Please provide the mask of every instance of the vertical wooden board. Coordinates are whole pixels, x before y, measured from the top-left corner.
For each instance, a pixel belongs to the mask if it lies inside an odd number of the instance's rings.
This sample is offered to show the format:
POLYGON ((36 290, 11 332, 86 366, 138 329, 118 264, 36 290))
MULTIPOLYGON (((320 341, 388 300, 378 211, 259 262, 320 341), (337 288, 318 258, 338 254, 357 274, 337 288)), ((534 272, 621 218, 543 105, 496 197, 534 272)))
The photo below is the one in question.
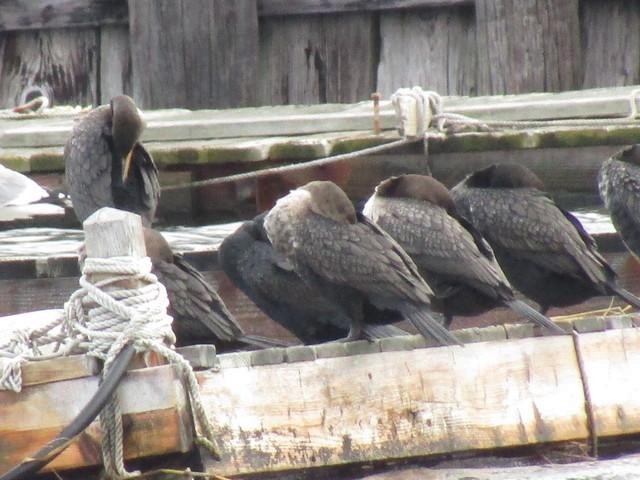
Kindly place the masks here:
POLYGON ((377 50, 375 13, 349 13, 306 16, 263 17, 260 21, 260 48, 259 73, 260 78, 258 103, 265 105, 326 103, 331 102, 352 102, 368 99, 375 87, 375 65, 377 61, 377 50))
POLYGON ((129 0, 134 95, 143 108, 185 107, 193 109, 211 107, 222 108, 250 106, 255 104, 258 41, 256 0, 246 0, 230 2, 219 0, 129 0))
POLYGON ((97 65, 99 52, 96 28, 78 28, 66 30, 17 31, 0 33, 0 100, 0 108, 9 108, 20 104, 26 91, 32 87, 38 87, 49 96, 53 105, 70 104, 88 105, 97 103, 97 65))
POLYGON ((211 4, 210 19, 211 79, 211 97, 207 106, 218 108, 244 107, 256 105, 258 78, 258 56, 259 46, 257 0, 235 0, 231 3, 227 0, 215 0, 211 4))
POLYGON ((595 420, 597 436, 618 435, 629 433, 636 433, 640 417, 640 364, 640 330, 635 328, 611 330, 595 334, 580 335, 579 343, 584 361, 585 374, 590 391, 595 420))
POLYGON ((514 340, 510 342, 469 344, 464 347, 437 348, 320 359, 315 361, 244 368, 226 368, 217 373, 206 372, 198 376, 207 413, 220 433, 220 442, 224 448, 222 462, 209 464, 211 471, 224 475, 293 469, 488 448, 585 438, 587 434, 582 387, 571 338, 565 336, 514 340))
POLYGON ((113 96, 124 94, 132 95, 132 78, 131 57, 129 39, 129 30, 127 25, 105 25, 100 28, 100 95, 99 104, 107 104, 113 96))
POLYGON ((545 0, 475 0, 478 59, 479 65, 478 94, 493 94, 567 90, 577 87, 582 72, 578 7, 578 0, 551 2, 545 0))
POLYGON ((411 11, 384 12, 380 14, 381 53, 378 69, 378 90, 386 97, 399 88, 419 85, 425 89, 434 90, 443 95, 474 95, 476 91, 476 70, 477 56, 475 46, 475 19, 472 7, 460 7, 456 8, 433 8, 411 11))
POLYGON ((180 107, 186 105, 186 92, 183 23, 182 22, 183 2, 172 0, 129 0, 130 43, 133 80, 133 93, 139 107, 144 109, 174 107, 180 107))
POLYGON ((629 85, 639 84, 640 80, 640 29, 640 3, 635 1, 617 0, 611 0, 604 2, 597 0, 582 0, 581 5, 582 37, 584 61, 584 80, 581 88, 629 85))

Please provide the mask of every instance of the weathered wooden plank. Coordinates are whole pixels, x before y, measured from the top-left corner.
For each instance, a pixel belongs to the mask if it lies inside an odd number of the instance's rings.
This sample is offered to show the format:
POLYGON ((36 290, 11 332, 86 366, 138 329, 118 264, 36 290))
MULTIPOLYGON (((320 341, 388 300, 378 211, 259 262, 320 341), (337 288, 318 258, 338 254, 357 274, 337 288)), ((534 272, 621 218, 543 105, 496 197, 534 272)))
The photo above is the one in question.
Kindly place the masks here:
POLYGON ((368 99, 375 88, 376 39, 376 25, 372 13, 347 13, 339 15, 332 14, 313 17, 271 17, 261 20, 260 29, 259 83, 258 102, 266 105, 323 103, 330 102, 352 102, 368 99))
POLYGON ((210 0, 187 1, 181 0, 137 0, 129 2, 130 18, 130 39, 132 47, 133 91, 140 108, 189 107, 193 108, 213 107, 247 106, 255 104, 258 41, 256 0, 245 0, 233 2, 210 0), (149 51, 157 51, 159 55, 149 55, 149 51))
POLYGON ((259 14, 262 16, 285 15, 300 15, 316 13, 335 13, 340 12, 388 10, 436 7, 453 7, 463 5, 469 5, 473 4, 473 0, 388 0, 372 2, 364 2, 361 0, 323 0, 321 3, 316 0, 259 0, 259 14))
MULTIPOLYGON (((373 123, 373 101, 351 104, 333 104, 298 106, 282 106, 225 110, 167 110, 147 111, 144 115, 148 125, 144 133, 144 141, 178 141, 223 139, 229 147, 235 142, 253 141, 255 147, 274 140, 250 138, 259 137, 330 133, 339 137, 340 133, 371 131, 373 123)), ((627 117, 631 112, 631 103, 638 100, 634 92, 637 87, 616 87, 612 88, 556 93, 478 97, 443 97, 443 111, 461 114, 484 120, 542 120, 576 118, 627 117)), ((9 167, 21 169, 21 152, 9 150, 21 147, 35 148, 64 145, 72 126, 72 117, 62 116, 53 118, 16 120, 0 119, 0 147, 8 149, 6 157, 9 167)), ((383 130, 395 130, 397 123, 395 113, 389 100, 380 103, 380 123, 383 130)), ((44 167, 53 151, 49 150, 40 151, 44 167)), ((281 144, 306 139, 277 139, 281 144)))
POLYGON ((98 374, 100 370, 97 360, 93 357, 82 355, 72 355, 74 356, 62 357, 55 359, 29 362, 22 364, 22 384, 23 388, 36 385, 77 378, 92 376, 98 374))
POLYGON ((544 0, 475 0, 476 12, 479 75, 477 93, 515 93, 537 91, 553 91, 573 89, 579 85, 582 69, 581 60, 578 1, 548 2, 544 0))
POLYGON ((586 438, 587 434, 582 385, 570 337, 547 337, 467 345, 463 347, 435 348, 321 359, 316 361, 254 367, 223 368, 219 373, 200 373, 200 384, 207 411, 219 429, 224 450, 222 461, 209 463, 207 467, 221 475, 294 469, 433 454, 586 438))
POLYGON ((126 25, 108 25, 100 27, 100 88, 99 103, 104 104, 108 103, 112 97, 121 94, 125 94, 132 95, 132 74, 131 59, 128 28, 126 25))
MULTIPOLYGON (((124 437, 124 453, 126 458, 137 458, 174 452, 184 452, 190 449, 192 444, 192 426, 188 412, 188 403, 180 381, 170 365, 128 372, 119 388, 120 405, 124 415, 125 432, 124 437)), ((77 415, 98 388, 98 377, 92 376, 28 387, 19 394, 0 390, 0 415, 3 420, 0 425, 0 472, 6 471, 53 438, 77 415)), ((99 439, 102 434, 96 421, 47 467, 50 471, 101 464, 99 439)))
POLYGON ((0 91, 0 108, 9 108, 18 105, 31 95, 36 96, 41 92, 47 95, 53 104, 97 104, 97 66, 99 51, 96 30, 91 28, 80 28, 72 31, 64 30, 47 30, 23 32, 0 32, 0 91))
POLYGON ((475 44, 475 18, 472 5, 461 8, 443 8, 414 11, 384 12, 380 14, 380 35, 382 39, 377 85, 377 89, 385 96, 389 96, 399 88, 420 85, 426 89, 436 91, 443 95, 472 95, 476 93, 476 70, 477 56, 475 44))
POLYGON ((601 478, 634 478, 640 470, 640 455, 636 454, 622 456, 618 458, 595 461, 587 461, 565 464, 558 463, 529 466, 495 468, 490 467, 482 468, 433 468, 417 467, 392 471, 366 476, 361 480, 463 480, 467 479, 480 480, 562 480, 566 479, 579 480, 595 480, 601 478))
POLYGON ((599 86, 632 85, 640 83, 640 57, 636 54, 640 48, 640 32, 637 27, 640 22, 640 3, 621 0, 611 0, 604 2, 597 0, 582 0, 581 3, 584 74, 583 87, 599 86))
POLYGON ((57 0, 53 2, 49 0, 3 0, 0 15, 0 32, 15 30, 77 27, 122 23, 127 21, 127 5, 125 0, 57 0))
POLYGON ((640 415, 640 379, 636 373, 640 364, 640 332, 636 328, 605 331, 597 335, 588 334, 580 336, 578 341, 582 354, 586 379, 591 395, 592 408, 594 412, 596 434, 603 437, 626 434, 636 431, 640 415))

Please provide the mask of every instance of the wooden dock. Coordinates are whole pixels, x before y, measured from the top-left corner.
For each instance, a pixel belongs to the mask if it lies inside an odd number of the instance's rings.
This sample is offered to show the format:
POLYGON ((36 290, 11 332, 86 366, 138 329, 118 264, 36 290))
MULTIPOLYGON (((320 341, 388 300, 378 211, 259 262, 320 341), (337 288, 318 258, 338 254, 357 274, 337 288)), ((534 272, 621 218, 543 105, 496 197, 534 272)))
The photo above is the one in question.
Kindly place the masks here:
MULTIPOLYGON (((513 161, 525 163, 541 176, 549 191, 594 193, 596 172, 602 160, 626 145, 640 141, 640 122, 629 117, 633 106, 638 107, 637 87, 620 87, 551 94, 534 94, 486 97, 443 97, 443 112, 466 115, 482 121, 549 121, 549 125, 524 128, 513 125, 497 126, 488 131, 431 132, 428 141, 428 156, 421 141, 391 151, 326 165, 215 186, 164 192, 159 211, 160 220, 223 221, 249 216, 270 207, 275 199, 294 187, 311 179, 331 179, 340 184, 354 200, 365 198, 382 178, 404 172, 431 173, 447 185, 452 185, 470 171, 492 162, 513 161), (585 120, 595 123, 579 125, 553 125, 554 121, 585 120)), ((383 131, 373 134, 374 115, 372 101, 341 105, 290 106, 247 108, 232 110, 162 110, 145 112, 148 128, 144 131, 144 141, 158 163, 163 187, 290 163, 296 163, 359 150, 398 139, 396 117, 389 100, 381 100, 378 121, 383 131)), ((34 177, 43 184, 56 187, 62 185, 63 147, 77 113, 54 110, 42 117, 15 119, 0 118, 0 163, 34 177)), ((63 225, 74 225, 71 213, 63 225)))

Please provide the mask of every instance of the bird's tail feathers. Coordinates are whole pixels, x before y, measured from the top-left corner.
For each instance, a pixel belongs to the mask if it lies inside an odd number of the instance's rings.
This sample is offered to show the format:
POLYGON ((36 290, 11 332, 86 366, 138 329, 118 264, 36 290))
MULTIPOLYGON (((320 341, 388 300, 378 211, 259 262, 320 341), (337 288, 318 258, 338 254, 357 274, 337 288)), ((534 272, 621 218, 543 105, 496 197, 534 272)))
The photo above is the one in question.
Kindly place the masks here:
POLYGON ((521 316, 529 319, 539 326, 548 330, 555 334, 566 334, 565 331, 546 316, 536 310, 521 300, 514 299, 505 303, 510 307, 510 308, 521 316))
POLYGON ((266 337, 255 335, 248 335, 244 334, 246 335, 241 336, 238 340, 245 344, 253 347, 262 348, 285 347, 293 346, 290 342, 285 342, 287 341, 273 339, 266 337))
POLYGON ((365 337, 370 340, 380 339, 385 338, 397 336, 402 336, 411 335, 409 332, 393 325, 365 325, 363 329, 363 333, 365 337))
POLYGON ((431 316, 429 312, 424 309, 414 308, 406 312, 405 316, 420 333, 422 335, 427 338, 432 337, 441 345, 463 345, 457 338, 435 319, 431 316))

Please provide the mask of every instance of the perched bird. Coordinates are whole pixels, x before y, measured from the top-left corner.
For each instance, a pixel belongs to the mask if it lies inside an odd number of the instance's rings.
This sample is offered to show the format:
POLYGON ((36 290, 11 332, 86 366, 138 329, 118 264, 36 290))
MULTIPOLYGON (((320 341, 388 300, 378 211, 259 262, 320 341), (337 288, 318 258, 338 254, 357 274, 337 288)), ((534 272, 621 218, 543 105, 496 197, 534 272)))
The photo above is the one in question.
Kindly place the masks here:
POLYGON ((144 123, 135 104, 131 98, 125 95, 113 97, 109 105, 100 106, 79 119, 66 143, 64 151, 66 181, 76 214, 81 222, 97 210, 106 206, 134 212, 142 216, 144 226, 150 226, 153 221, 160 194, 157 168, 151 156, 139 141, 144 127, 144 123))
MULTIPOLYGON (((306 283, 293 271, 282 267, 264 229, 264 213, 249 221, 244 222, 236 231, 224 239, 218 250, 218 258, 220 266, 235 286, 248 296, 264 313, 291 332, 305 344, 314 344, 344 338, 348 333, 351 321, 341 308, 329 301, 306 283)), ((364 325, 364 335, 368 338, 379 338, 387 336, 404 335, 405 331, 391 325, 364 325)), ((366 313, 374 315, 375 311, 366 313)))
POLYGON ((631 253, 640 259, 640 145, 637 144, 618 152, 608 159, 604 161, 599 171, 598 182, 600 195, 610 214, 612 222, 627 248, 631 253))
POLYGON ((34 181, 22 174, 0 165, 0 207, 23 205, 36 202, 42 199, 49 197, 49 193, 34 181))
POLYGON ((472 223, 490 243, 500 265, 513 286, 540 305, 542 313, 552 306, 562 307, 575 304, 597 295, 617 295, 635 306, 640 308, 640 300, 617 284, 615 273, 598 251, 595 242, 575 217, 555 204, 543 190, 542 182, 534 173, 520 165, 503 164, 490 166, 469 175, 451 190, 458 212, 472 223))
POLYGON ((384 315, 373 317, 365 315, 364 304, 369 303, 377 309, 398 312, 415 326, 422 335, 434 337, 440 344, 459 344, 456 338, 433 318, 431 308, 432 291, 419 274, 414 262, 387 233, 356 212, 350 200, 338 186, 329 181, 313 181, 293 191, 279 200, 266 217, 264 227, 280 259, 281 268, 292 269, 309 285, 341 309, 351 322, 347 340, 362 338, 364 324, 377 321, 388 322, 384 315))
POLYGON ((152 272, 166 288, 169 301, 168 313, 174 317, 173 329, 177 339, 177 345, 200 343, 212 343, 219 347, 246 345, 263 348, 275 346, 283 346, 282 343, 256 336, 246 335, 217 293, 205 279, 200 272, 183 259, 181 255, 173 253, 165 238, 158 232, 149 228, 144 228, 144 236, 146 249, 152 263, 152 272))
MULTIPOLYGON (((139 141, 143 128, 143 122, 131 97, 122 95, 113 98, 109 105, 98 107, 80 119, 74 127, 65 147, 65 173, 73 206, 79 220, 83 221, 100 208, 109 206, 139 214, 147 228, 152 223, 160 194, 157 169, 152 158, 139 141)), ((195 269, 179 256, 174 255, 163 237, 157 232, 147 229, 145 233, 146 246, 155 273, 166 288, 170 304, 170 312, 174 317, 173 327, 179 344, 200 342, 225 343, 237 342, 265 346, 263 339, 246 337, 215 291, 195 269)))
POLYGON ((402 175, 384 180, 376 187, 375 192, 366 203, 363 213, 393 237, 411 257, 419 268, 420 273, 434 291, 438 301, 434 303, 434 308, 441 308, 449 326, 453 315, 476 315, 502 305, 507 306, 535 323, 556 333, 565 333, 560 327, 525 303, 516 299, 512 288, 497 262, 490 246, 475 228, 457 214, 456 208, 447 188, 432 177, 420 175, 402 175))

